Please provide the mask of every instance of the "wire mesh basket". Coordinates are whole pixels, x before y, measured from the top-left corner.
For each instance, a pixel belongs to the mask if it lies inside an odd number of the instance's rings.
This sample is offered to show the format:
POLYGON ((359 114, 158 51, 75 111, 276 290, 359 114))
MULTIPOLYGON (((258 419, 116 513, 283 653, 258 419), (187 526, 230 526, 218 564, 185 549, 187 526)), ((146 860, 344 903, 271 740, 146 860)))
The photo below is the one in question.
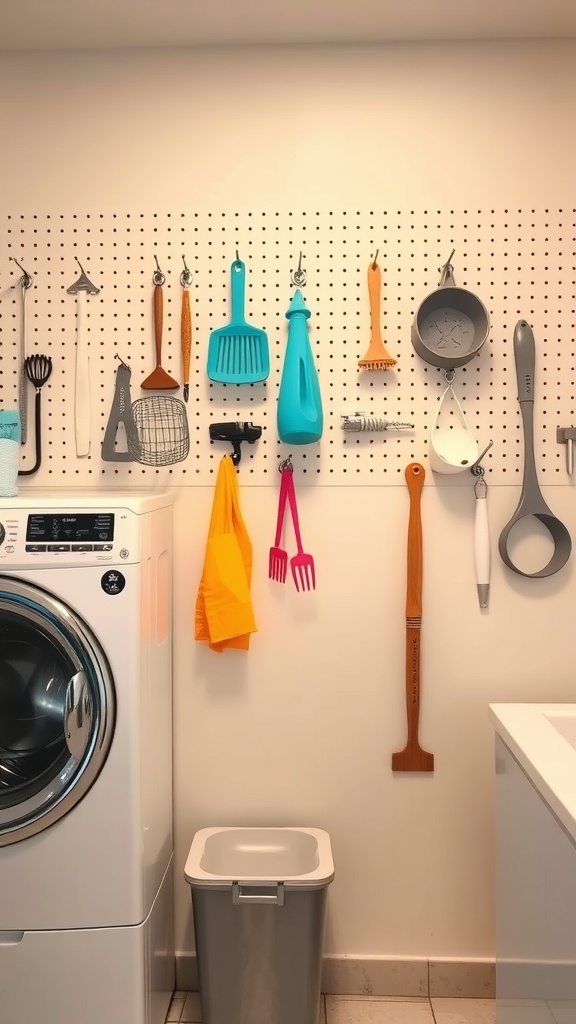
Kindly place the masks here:
POLYGON ((189 453, 190 444, 189 431, 185 405, 178 399, 164 395, 153 395, 135 401, 132 405, 132 412, 135 428, 135 436, 129 437, 129 449, 134 458, 141 464, 158 467, 174 464, 184 460, 189 453))

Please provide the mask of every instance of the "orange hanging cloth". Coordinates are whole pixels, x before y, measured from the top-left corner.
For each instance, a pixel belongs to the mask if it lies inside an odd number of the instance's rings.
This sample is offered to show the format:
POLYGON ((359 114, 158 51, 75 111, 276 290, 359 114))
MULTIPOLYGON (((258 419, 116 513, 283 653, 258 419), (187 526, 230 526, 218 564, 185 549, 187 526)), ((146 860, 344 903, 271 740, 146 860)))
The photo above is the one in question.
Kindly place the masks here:
POLYGON ((197 595, 195 617, 195 640, 209 643, 211 649, 220 652, 227 648, 249 650, 250 634, 257 631, 250 593, 252 566, 252 545, 240 512, 237 474, 230 455, 222 457, 216 484, 202 576, 197 595))

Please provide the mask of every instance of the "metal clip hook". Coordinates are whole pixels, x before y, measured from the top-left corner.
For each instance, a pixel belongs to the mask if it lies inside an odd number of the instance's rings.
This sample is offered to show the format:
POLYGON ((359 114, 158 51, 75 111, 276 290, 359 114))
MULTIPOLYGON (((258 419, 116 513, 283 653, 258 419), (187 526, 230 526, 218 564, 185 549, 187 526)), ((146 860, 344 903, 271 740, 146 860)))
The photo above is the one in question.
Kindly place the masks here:
POLYGON ((306 271, 302 270, 302 251, 300 251, 298 269, 291 273, 291 285, 297 287, 301 287, 306 284, 307 276, 306 271))
POLYGON ((163 274, 159 265, 158 259, 156 255, 153 256, 155 260, 157 269, 154 271, 152 280, 155 286, 162 286, 165 282, 166 279, 164 274, 163 274))
POLYGON ((454 286, 453 267, 451 262, 455 252, 455 249, 453 249, 448 259, 444 265, 439 268, 440 278, 439 287, 454 286))
POLYGON ((485 471, 483 467, 480 464, 482 460, 492 446, 494 441, 490 441, 489 443, 472 466, 470 468, 471 473, 477 476, 483 476, 485 471))
POLYGON ((184 269, 180 276, 180 282, 182 287, 186 289, 190 287, 193 279, 193 274, 189 269, 186 264, 185 256, 182 254, 183 265, 184 263, 184 269))
POLYGON ((439 272, 447 271, 451 266, 452 259, 455 253, 455 248, 453 248, 447 261, 439 268, 439 272))
POLYGON ((478 478, 475 482, 474 487, 474 492, 477 499, 485 499, 487 496, 487 484, 484 478, 484 468, 480 466, 477 468, 478 478))
POLYGON ((23 289, 26 290, 32 286, 33 282, 33 276, 26 271, 15 257, 11 256, 10 255, 9 259, 16 263, 16 264, 22 272, 22 276, 20 280, 20 284, 23 289))
POLYGON ((290 453, 286 459, 281 462, 278 467, 279 472, 281 473, 287 470, 293 473, 293 468, 292 457, 290 453))

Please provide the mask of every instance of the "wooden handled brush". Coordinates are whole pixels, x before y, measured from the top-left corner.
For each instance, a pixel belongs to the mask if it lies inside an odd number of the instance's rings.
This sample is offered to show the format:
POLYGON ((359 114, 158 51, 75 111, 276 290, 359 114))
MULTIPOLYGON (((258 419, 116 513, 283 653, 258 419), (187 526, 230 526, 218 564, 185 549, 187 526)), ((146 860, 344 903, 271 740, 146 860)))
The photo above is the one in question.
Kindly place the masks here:
POLYGON ((183 397, 185 402, 188 402, 189 396, 189 381, 191 350, 191 314, 189 292, 187 288, 183 288, 182 295, 181 318, 181 346, 183 377, 183 397))
POLYGON ((140 388, 150 390, 169 390, 178 388, 179 384, 164 369, 161 364, 162 348, 163 313, 163 295, 162 284, 155 283, 153 298, 154 333, 156 365, 154 369, 142 383, 140 388))
POLYGON ((371 338, 369 347, 364 358, 360 360, 358 365, 361 369, 376 370, 386 370, 395 365, 396 360, 389 355, 382 341, 380 326, 380 311, 381 277, 380 269, 375 258, 368 267, 368 285, 370 305, 371 329, 371 338))
POLYGON ((406 699, 408 739, 404 750, 392 754, 392 770, 400 772, 432 772, 434 768, 434 755, 423 750, 420 746, 418 736, 420 700, 420 641, 422 618, 422 530, 420 504, 425 475, 423 465, 412 463, 406 467, 405 475, 410 497, 410 508, 408 530, 407 557, 406 638, 406 699))

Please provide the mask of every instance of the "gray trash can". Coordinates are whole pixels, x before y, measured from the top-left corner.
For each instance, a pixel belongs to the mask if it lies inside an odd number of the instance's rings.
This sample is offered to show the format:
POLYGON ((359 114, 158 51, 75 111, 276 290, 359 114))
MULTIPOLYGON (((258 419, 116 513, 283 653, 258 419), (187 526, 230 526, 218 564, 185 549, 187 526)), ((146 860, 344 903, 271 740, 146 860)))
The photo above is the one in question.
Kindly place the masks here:
POLYGON ((328 886, 335 874, 329 834, 321 829, 295 828, 205 828, 195 834, 184 871, 191 888, 203 1024, 317 1024, 321 990, 322 949, 328 886))

